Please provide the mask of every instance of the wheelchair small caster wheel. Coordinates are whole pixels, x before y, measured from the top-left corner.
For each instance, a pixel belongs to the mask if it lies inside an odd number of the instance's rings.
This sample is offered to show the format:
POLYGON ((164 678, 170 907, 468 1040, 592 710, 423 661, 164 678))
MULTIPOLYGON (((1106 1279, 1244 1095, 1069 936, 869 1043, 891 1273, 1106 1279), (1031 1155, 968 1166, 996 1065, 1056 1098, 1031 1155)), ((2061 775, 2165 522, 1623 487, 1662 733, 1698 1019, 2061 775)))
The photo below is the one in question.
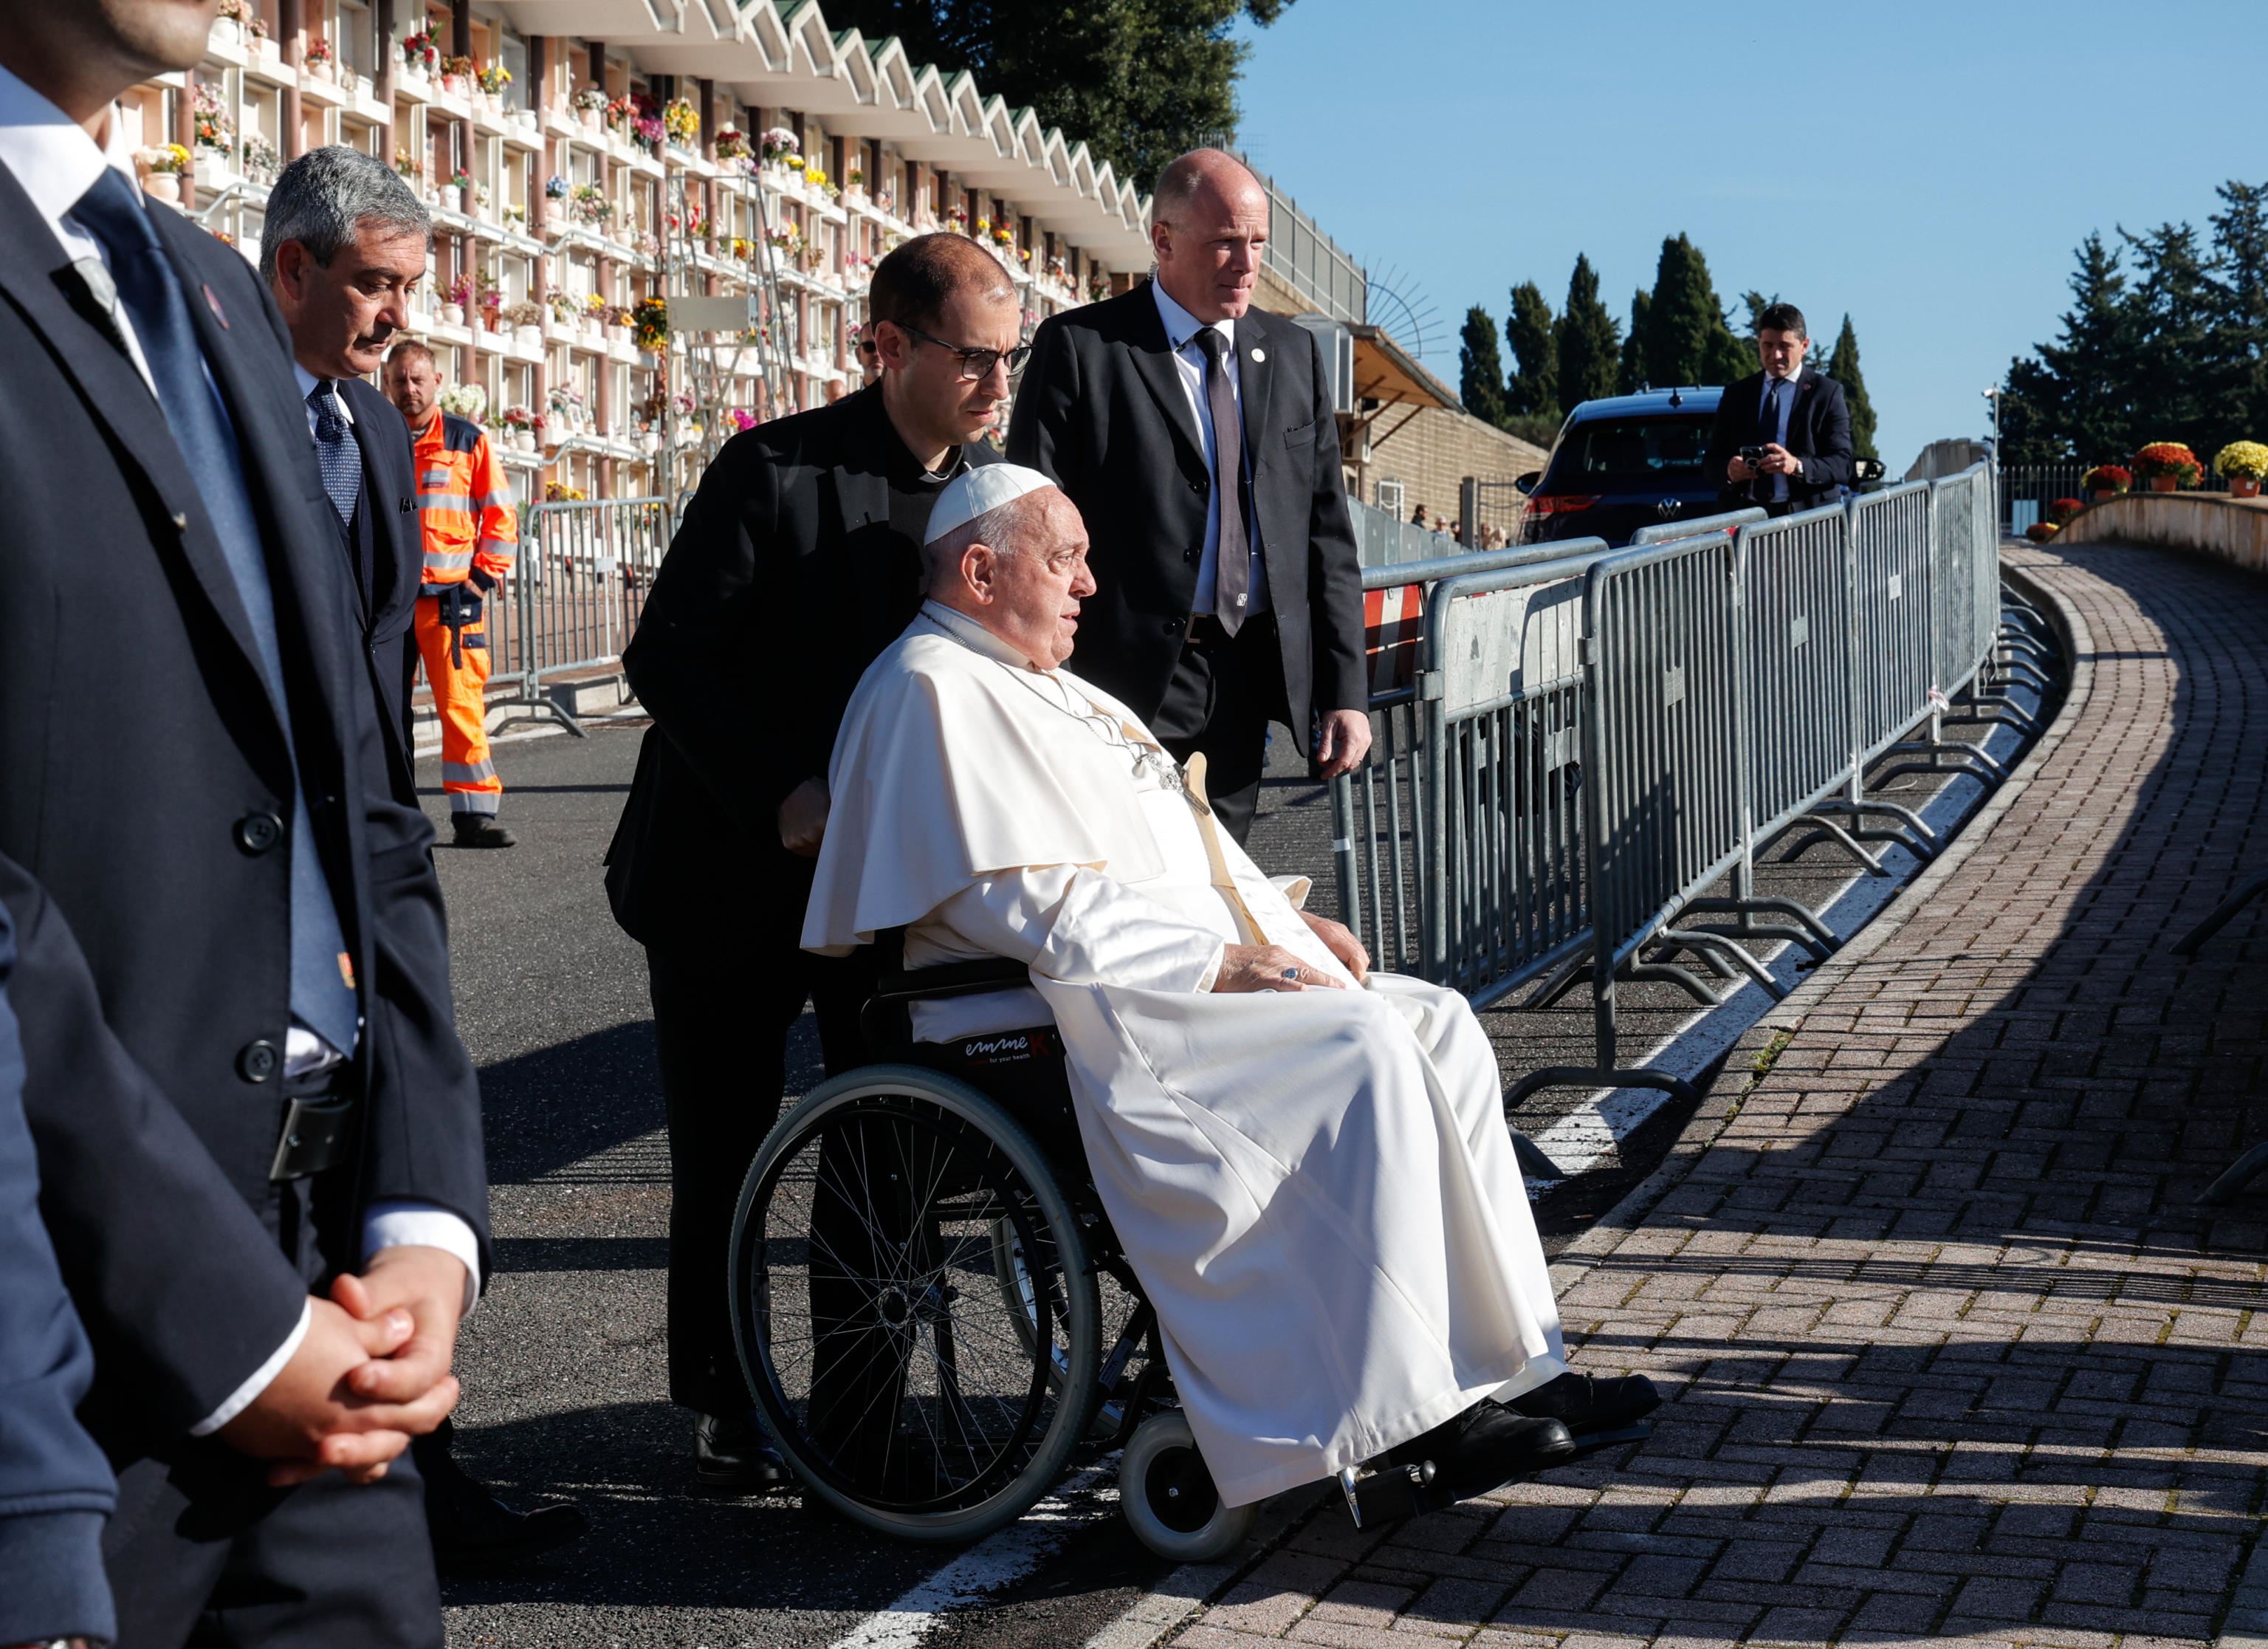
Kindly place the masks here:
POLYGON ((1247 1540, 1256 1519, 1257 1506, 1225 1507, 1197 1447, 1187 1418, 1175 1409, 1152 1416, 1140 1424, 1123 1453, 1120 1474, 1121 1505, 1136 1536, 1153 1554, 1174 1562, 1203 1562, 1219 1558, 1247 1540))

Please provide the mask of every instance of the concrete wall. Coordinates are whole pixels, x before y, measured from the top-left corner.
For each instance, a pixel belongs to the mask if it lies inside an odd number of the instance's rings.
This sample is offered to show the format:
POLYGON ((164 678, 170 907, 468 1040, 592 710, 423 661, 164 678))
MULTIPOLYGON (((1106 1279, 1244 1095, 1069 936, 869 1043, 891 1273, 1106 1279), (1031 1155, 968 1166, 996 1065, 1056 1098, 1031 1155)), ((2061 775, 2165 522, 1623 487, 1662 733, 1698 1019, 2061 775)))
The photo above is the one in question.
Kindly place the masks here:
MULTIPOLYGON (((1457 409, 1428 408, 1410 414, 1389 408, 1373 425, 1373 456, 1361 471, 1362 494, 1366 501, 1376 503, 1378 482, 1400 480, 1404 489, 1403 519, 1421 501, 1436 516, 1446 521, 1458 516, 1461 478, 1469 475, 1484 481, 1508 483, 1521 473, 1543 469, 1548 454, 1457 409)), ((1485 491, 1481 519, 1509 530, 1517 526, 1523 498, 1507 486, 1485 491)))
POLYGON ((2168 547, 2208 555, 2257 573, 2268 573, 2268 499, 2237 500, 2213 494, 2139 492, 2126 494, 2088 506, 2057 535, 2056 543, 2122 543, 2168 547))

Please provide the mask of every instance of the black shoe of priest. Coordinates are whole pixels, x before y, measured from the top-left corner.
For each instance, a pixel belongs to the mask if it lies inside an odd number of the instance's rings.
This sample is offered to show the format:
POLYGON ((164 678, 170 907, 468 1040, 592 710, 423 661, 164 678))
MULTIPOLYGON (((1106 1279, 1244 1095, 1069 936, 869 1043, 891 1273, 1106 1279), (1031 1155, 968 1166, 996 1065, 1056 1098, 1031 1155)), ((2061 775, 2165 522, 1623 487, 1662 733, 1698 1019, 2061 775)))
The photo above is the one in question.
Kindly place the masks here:
POLYGON ((1487 1492, 1519 1475, 1548 1468, 1573 1458, 1578 1449, 1566 1425, 1556 1419, 1527 1417, 1485 1400, 1432 1430, 1395 1448, 1387 1458, 1395 1465, 1415 1466, 1431 1460, 1435 1469, 1430 1486, 1434 1504, 1445 1505, 1487 1492))
POLYGON ((763 1493, 784 1487, 791 1482, 783 1457, 766 1439, 752 1411, 740 1415, 696 1414, 695 1427, 695 1472, 697 1484, 704 1490, 728 1494, 763 1493))
POLYGON ((1522 1416, 1560 1420, 1574 1434, 1629 1427, 1660 1406, 1660 1394, 1649 1379, 1638 1375, 1602 1379, 1571 1371, 1504 1406, 1522 1416))

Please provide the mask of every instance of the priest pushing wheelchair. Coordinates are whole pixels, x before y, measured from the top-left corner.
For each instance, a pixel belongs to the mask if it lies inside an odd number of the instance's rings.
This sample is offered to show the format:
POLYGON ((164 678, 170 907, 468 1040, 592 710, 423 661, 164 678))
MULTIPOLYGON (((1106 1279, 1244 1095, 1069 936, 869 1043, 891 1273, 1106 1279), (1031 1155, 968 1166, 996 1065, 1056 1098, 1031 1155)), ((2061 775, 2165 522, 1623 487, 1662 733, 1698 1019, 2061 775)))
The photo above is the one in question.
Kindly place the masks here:
POLYGON ((810 950, 880 945, 880 982, 861 1018, 870 1063, 828 1079, 784 1114, 751 1165, 734 1224, 730 1273, 735 1334, 747 1378, 778 1447, 811 1492, 862 1525, 917 1542, 968 1542, 1023 1514, 1086 1453, 1122 1449, 1121 1503, 1138 1537, 1162 1557, 1203 1561, 1237 1546, 1268 1495, 1334 1478, 1359 1525, 1403 1519, 1647 1434, 1657 1395, 1643 1375, 1597 1379, 1568 1369, 1541 1247, 1505 1123, 1494 1053, 1460 996, 1373 972, 1345 928, 1301 913, 1303 880, 1265 877, 1210 816, 1199 760, 1180 769, 1125 706, 1064 669, 1089 580, 1078 511, 1039 474, 997 463, 966 473, 942 491, 928 527, 929 600, 908 632, 866 672, 845 716, 828 777, 832 802, 803 937, 810 950))

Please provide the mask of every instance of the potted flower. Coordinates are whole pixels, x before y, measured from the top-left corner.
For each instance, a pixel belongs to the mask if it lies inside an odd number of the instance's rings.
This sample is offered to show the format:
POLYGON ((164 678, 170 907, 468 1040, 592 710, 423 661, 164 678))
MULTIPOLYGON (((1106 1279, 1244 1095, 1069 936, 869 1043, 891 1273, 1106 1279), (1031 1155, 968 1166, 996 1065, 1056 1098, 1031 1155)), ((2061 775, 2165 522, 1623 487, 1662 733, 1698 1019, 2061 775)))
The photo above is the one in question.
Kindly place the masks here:
POLYGON ((245 34, 247 0, 222 0, 210 37, 213 43, 233 46, 242 43, 245 34))
POLYGON ((2041 521, 2034 523, 2026 529, 2026 536, 2031 543, 2044 544, 2056 536, 2059 529, 2058 524, 2049 521, 2041 521))
POLYGON ((2079 499, 2063 498, 2052 501, 2048 507, 2046 517, 2049 521, 2060 528, 2079 514, 2084 507, 2079 499))
POLYGON ((762 159, 766 166, 779 172, 800 174, 804 164, 799 140, 792 129, 784 127, 775 127, 767 130, 762 137, 761 145, 762 159))
POLYGON ((2181 486, 2193 485, 2202 477, 2202 468, 2190 447, 2177 442, 2152 442, 2142 447, 2135 455, 2132 466, 2134 473, 2149 480, 2151 491, 2171 492, 2181 486))
POLYGON ((574 94, 572 105, 580 123, 586 130, 600 130, 608 100, 603 90, 594 86, 586 85, 574 94))
MULTIPOLYGON (((945 227, 951 233, 966 234, 968 231, 967 217, 964 210, 957 205, 947 208, 945 227)), ((980 220, 981 226, 989 226, 989 220, 980 220)))
POLYGON ((604 307, 604 322, 610 344, 616 343, 628 344, 632 341, 633 314, 627 307, 609 304, 604 307))
POLYGON ((145 174, 143 189, 153 198, 178 204, 181 198, 180 176, 190 169, 192 162, 188 149, 176 143, 136 150, 134 159, 145 174))
POLYGON ((512 73, 500 62, 493 62, 476 70, 475 82, 479 92, 489 111, 493 114, 502 113, 502 95, 513 80, 512 73))
POLYGON ((442 83, 444 91, 460 97, 471 96, 475 70, 474 61, 468 55, 454 54, 445 56, 441 63, 442 83))
POLYGON ((335 78, 335 63, 334 48, 327 37, 320 33, 313 33, 307 36, 303 53, 303 67, 319 78, 328 80, 335 78))
POLYGON ((582 314, 582 306, 575 297, 563 288, 554 288, 544 301, 556 328, 571 329, 578 326, 582 314))
POLYGON ((472 181, 469 174, 460 169, 450 175, 448 181, 442 186, 440 204, 443 210, 461 214, 466 209, 472 181))
POLYGON ((569 212, 573 221, 596 229, 603 229, 612 218, 614 205, 602 187, 593 181, 574 186, 570 197, 569 212))
POLYGON ((565 200, 570 195, 570 187, 566 179, 562 175, 555 174, 548 177, 543 187, 543 196, 548 200, 565 200))
POLYGON ((437 397, 437 403, 442 410, 476 423, 484 423, 488 403, 485 388, 478 383, 456 383, 444 388, 437 397))
POLYGON ((632 136, 635 142, 644 148, 649 154, 658 159, 666 138, 666 124, 652 99, 642 96, 637 100, 637 109, 632 122, 632 136))
POLYGON ((640 300, 632 312, 631 322, 635 343, 639 349, 658 355, 666 351, 667 340, 667 319, 666 300, 659 296, 650 296, 640 300))
POLYGON ((497 330, 502 323, 504 299, 501 290, 495 285, 491 278, 483 273, 475 278, 477 292, 476 307, 483 326, 490 331, 497 330))
POLYGON ((582 300, 580 314, 583 329, 586 336, 595 340, 602 339, 611 307, 600 294, 595 292, 589 294, 582 300))
POLYGON ((445 288, 444 299, 440 307, 440 318, 444 323, 453 326, 464 325, 468 308, 473 301, 474 282, 470 273, 460 271, 445 288))
POLYGON ((412 78, 421 82, 427 81, 438 67, 441 55, 433 35, 430 31, 421 30, 409 34, 401 41, 400 50, 404 70, 412 78))
POLYGON ((2213 462, 2215 472, 2228 480, 2229 496, 2235 498, 2259 497, 2263 476, 2268 476, 2268 445, 2249 440, 2239 440, 2222 447, 2213 462))
POLYGON ((500 307, 498 317, 500 325, 512 329, 513 342, 522 349, 540 353, 543 344, 541 322, 542 312, 541 307, 531 298, 500 307))
POLYGON ((2116 463, 2106 463, 2089 468, 2081 477, 2082 488, 2090 493, 2092 501, 2099 501, 2127 492, 2134 477, 2127 469, 2116 463))
POLYGON ((727 126, 717 131, 712 145, 713 157, 720 163, 734 163, 747 160, 753 155, 753 150, 749 139, 734 127, 727 126))
POLYGON ((863 168, 852 167, 847 173, 844 182, 845 189, 852 201, 863 201, 866 196, 865 179, 863 168))
POLYGON ((686 98, 672 98, 662 107, 661 117, 666 140, 671 145, 689 151, 697 146, 700 132, 700 116, 694 104, 686 98))
POLYGON ((200 185, 217 188, 225 181, 228 160, 236 145, 233 124, 216 89, 202 80, 195 86, 193 100, 193 125, 195 167, 200 185))
POLYGON ((241 167, 246 176, 256 182, 265 184, 272 182, 283 166, 280 154, 274 144, 259 133, 253 133, 243 138, 239 150, 241 167))

